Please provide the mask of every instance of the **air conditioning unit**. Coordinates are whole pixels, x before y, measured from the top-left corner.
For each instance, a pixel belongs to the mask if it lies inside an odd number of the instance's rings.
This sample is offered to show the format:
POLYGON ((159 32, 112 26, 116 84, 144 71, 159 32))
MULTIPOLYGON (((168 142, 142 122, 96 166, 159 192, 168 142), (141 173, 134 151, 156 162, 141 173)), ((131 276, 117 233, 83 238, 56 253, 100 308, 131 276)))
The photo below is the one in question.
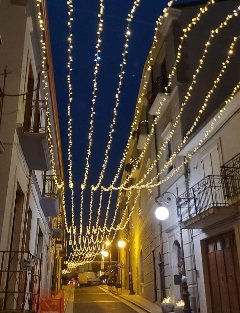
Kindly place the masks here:
POLYGON ((11 0, 11 4, 21 6, 25 6, 27 4, 28 0, 11 0))

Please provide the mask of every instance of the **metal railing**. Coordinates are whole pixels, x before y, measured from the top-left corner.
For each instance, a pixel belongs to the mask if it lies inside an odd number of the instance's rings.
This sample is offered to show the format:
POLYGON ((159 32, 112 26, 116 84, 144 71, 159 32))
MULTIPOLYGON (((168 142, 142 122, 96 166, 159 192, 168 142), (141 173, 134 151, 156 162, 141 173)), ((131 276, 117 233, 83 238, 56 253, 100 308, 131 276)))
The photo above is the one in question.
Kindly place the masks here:
POLYGON ((40 285, 41 271, 41 260, 33 255, 29 252, 17 251, 0 251, 0 297, 1 301, 0 306, 0 310, 18 310, 22 311, 27 310, 31 310, 37 312, 39 304, 40 285))
POLYGON ((178 211, 180 215, 181 221, 185 221, 213 207, 222 207, 228 205, 227 199, 224 190, 224 181, 223 176, 209 175, 204 178, 184 193, 178 197, 177 202, 178 207, 178 211))
POLYGON ((25 107, 25 112, 23 126, 23 130, 24 132, 37 133, 45 133, 46 131, 46 106, 44 102, 45 101, 38 100, 34 100, 26 98, 25 101, 26 102, 25 107))
POLYGON ((57 197, 58 193, 57 192, 57 187, 55 183, 53 175, 49 175, 44 172, 43 177, 43 185, 42 196, 45 197, 57 197))
POLYGON ((224 164, 221 168, 221 173, 223 177, 224 181, 224 191, 227 197, 233 197, 239 194, 240 194, 240 153, 233 158, 224 164))

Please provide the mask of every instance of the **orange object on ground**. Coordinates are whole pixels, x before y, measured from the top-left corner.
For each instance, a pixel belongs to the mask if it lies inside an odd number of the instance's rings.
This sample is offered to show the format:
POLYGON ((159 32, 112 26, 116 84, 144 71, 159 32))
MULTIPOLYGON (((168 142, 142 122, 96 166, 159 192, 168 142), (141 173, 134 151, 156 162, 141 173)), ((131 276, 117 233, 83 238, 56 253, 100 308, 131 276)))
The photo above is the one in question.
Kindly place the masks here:
POLYGON ((59 293, 50 297, 42 297, 40 298, 39 309, 38 313, 64 313, 64 294, 62 289, 59 293))

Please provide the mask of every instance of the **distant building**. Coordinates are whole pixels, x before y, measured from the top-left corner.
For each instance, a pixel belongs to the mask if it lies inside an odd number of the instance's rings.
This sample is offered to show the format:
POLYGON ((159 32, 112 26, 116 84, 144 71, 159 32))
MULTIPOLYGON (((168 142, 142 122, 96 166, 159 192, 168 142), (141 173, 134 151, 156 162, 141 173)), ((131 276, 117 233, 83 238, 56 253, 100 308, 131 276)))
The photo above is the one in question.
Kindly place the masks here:
MULTIPOLYGON (((181 298, 185 300, 187 312, 215 313, 222 312, 236 313, 240 310, 239 268, 240 252, 239 216, 240 188, 240 98, 239 85, 234 93, 234 88, 240 80, 239 37, 240 32, 238 15, 233 12, 239 4, 235 1, 217 1, 215 5, 210 5, 199 21, 195 20, 191 32, 187 32, 187 26, 199 11, 200 4, 177 5, 172 8, 157 34, 158 42, 153 54, 149 54, 143 73, 136 113, 136 126, 129 149, 121 183, 127 187, 146 184, 146 189, 119 192, 121 218, 129 221, 125 230, 120 233, 119 237, 128 239, 129 245, 125 252, 121 252, 121 259, 126 265, 122 273, 124 286, 153 302, 161 303, 164 297, 170 296, 175 304, 181 298), (157 221, 155 214, 157 202, 169 208, 169 217, 161 222, 157 221), (183 42, 180 60, 172 77, 172 83, 169 83, 169 76, 176 61, 178 48, 184 28, 187 37, 183 42), (223 66, 223 61, 230 56, 223 77, 217 78, 223 66), (149 141, 148 148, 145 144, 153 126, 154 134, 149 141), (199 64, 205 49, 209 50, 204 57, 200 69, 199 64), (233 16, 219 28, 220 23, 226 19, 227 15, 233 16), (230 44, 235 40, 235 49, 230 49, 230 44), (160 110, 159 120, 153 125, 156 117, 160 110), (144 150, 144 157, 138 162, 139 157, 144 150), (150 58, 154 59, 153 64, 149 67, 150 58), (148 171, 153 163, 153 171, 148 171), (196 84, 191 83, 196 79, 196 84)), ((201 6, 205 6, 207 2, 203 1, 201 6)))
POLYGON ((34 1, 10 0, 0 2, 0 142, 0 272, 0 310, 22 309, 37 310, 40 290, 42 296, 60 288, 61 267, 64 250, 64 231, 63 209, 61 204, 60 189, 63 179, 63 169, 59 125, 57 109, 47 16, 46 15, 45 1, 34 1))

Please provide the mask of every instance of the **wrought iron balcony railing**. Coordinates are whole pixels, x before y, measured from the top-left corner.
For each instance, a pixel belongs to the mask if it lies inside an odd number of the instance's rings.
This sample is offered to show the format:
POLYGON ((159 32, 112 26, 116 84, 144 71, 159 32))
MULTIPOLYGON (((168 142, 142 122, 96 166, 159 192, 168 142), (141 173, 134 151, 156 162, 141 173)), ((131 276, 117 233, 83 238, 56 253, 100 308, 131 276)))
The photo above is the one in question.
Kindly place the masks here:
POLYGON ((240 153, 226 163, 221 167, 221 173, 223 177, 224 181, 224 191, 226 195, 228 198, 233 197, 239 194, 240 194, 240 153))
POLYGON ((45 173, 44 172, 43 179, 43 188, 42 195, 43 197, 47 197, 56 198, 58 194, 57 193, 57 187, 55 183, 53 175, 49 175, 45 173))
POLYGON ((39 304, 40 285, 41 273, 41 263, 40 259, 34 256, 30 252, 16 251, 0 251, 0 300, 1 298, 0 306, 0 310, 17 310, 23 311, 28 310, 37 312, 39 304))
POLYGON ((223 207, 228 205, 227 199, 224 190, 224 183, 223 176, 209 175, 200 181, 184 193, 178 197, 177 201, 180 217, 182 222, 186 221, 193 217, 194 217, 210 208, 217 207, 223 207))
POLYGON ((26 102, 29 105, 25 105, 25 112, 23 126, 23 130, 24 132, 37 133, 45 133, 46 131, 46 126, 45 128, 46 120, 46 107, 45 103, 39 100, 35 100, 29 99, 26 98, 26 102))

